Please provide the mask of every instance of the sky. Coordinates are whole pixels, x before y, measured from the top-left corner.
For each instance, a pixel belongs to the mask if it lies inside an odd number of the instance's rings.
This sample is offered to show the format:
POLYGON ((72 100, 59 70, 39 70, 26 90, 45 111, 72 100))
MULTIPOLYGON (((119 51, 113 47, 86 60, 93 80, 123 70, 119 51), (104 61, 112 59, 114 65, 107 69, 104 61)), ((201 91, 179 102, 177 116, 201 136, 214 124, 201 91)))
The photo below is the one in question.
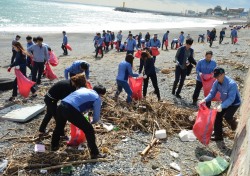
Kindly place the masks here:
POLYGON ((192 10, 200 12, 205 11, 209 8, 213 8, 218 5, 220 5, 223 9, 228 8, 244 8, 248 10, 250 9, 250 0, 177 0, 125 0, 57 0, 57 1, 78 2, 84 3, 87 4, 99 5, 108 6, 112 6, 117 7, 122 6, 123 1, 124 2, 126 3, 126 7, 151 10, 157 11, 178 12, 185 12, 185 10, 192 10))

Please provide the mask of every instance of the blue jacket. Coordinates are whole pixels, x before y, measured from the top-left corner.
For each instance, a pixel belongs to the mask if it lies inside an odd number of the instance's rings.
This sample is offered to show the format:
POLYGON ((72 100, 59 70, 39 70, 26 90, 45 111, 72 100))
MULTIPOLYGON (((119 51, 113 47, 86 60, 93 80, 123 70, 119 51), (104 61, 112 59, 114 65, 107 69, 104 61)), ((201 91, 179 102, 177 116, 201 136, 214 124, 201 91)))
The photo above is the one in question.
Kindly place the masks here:
POLYGON ((235 29, 234 28, 231 32, 231 37, 234 37, 232 38, 237 37, 237 30, 235 29))
POLYGON ((213 71, 216 67, 217 65, 215 61, 214 59, 213 61, 213 59, 209 62, 208 63, 204 57, 203 59, 199 60, 196 66, 196 70, 197 76, 196 80, 201 82, 201 79, 199 73, 205 74, 209 74, 213 72, 213 71))
POLYGON ((133 77, 137 77, 140 75, 136 74, 133 73, 131 64, 125 61, 122 61, 119 65, 118 70, 118 74, 116 79, 120 81, 128 82, 126 81, 128 81, 128 77, 130 76, 133 77))
POLYGON ((168 33, 165 33, 163 36, 163 41, 169 40, 168 39, 168 33))
POLYGON ((179 40, 181 44, 183 44, 185 39, 184 35, 182 33, 179 37, 179 40))
POLYGON ((118 32, 117 37, 117 41, 122 41, 122 34, 119 34, 118 32))
POLYGON ((111 40, 111 35, 108 33, 106 33, 105 36, 105 42, 110 42, 111 40))
POLYGON ((94 36, 93 42, 94 41, 96 44, 96 41, 99 37, 98 36, 94 36))
POLYGON ((215 96, 218 91, 219 91, 221 95, 220 97, 222 101, 222 109, 228 108, 230 106, 234 106, 239 105, 241 104, 241 100, 237 84, 236 83, 236 82, 227 76, 225 76, 222 84, 221 84, 217 81, 215 81, 209 94, 205 99, 206 102, 211 101, 215 96))
POLYGON ((27 49, 35 44, 33 43, 35 42, 29 42, 31 43, 27 43, 27 49))
POLYGON ((143 67, 144 69, 144 74, 148 76, 155 74, 156 74, 154 62, 155 61, 151 58, 150 58, 145 61, 142 59, 140 59, 140 61, 139 74, 141 74, 143 67))
POLYGON ((223 31, 220 31, 220 37, 224 37, 225 35, 225 31, 221 30, 223 31))
POLYGON ((85 71, 85 75, 88 80, 89 78, 89 69, 90 65, 85 61, 81 60, 77 60, 76 62, 75 60, 71 66, 66 68, 64 72, 65 79, 68 79, 68 75, 69 73, 78 74, 84 72, 81 70, 81 66, 80 66, 82 62, 83 64, 83 62, 87 63, 88 67, 87 71, 86 69, 85 71))
POLYGON ((32 45, 32 46, 27 49, 29 53, 32 53, 33 55, 33 60, 36 62, 43 62, 48 60, 49 58, 48 49, 48 45, 45 45, 43 42, 42 46, 40 46, 37 44, 32 45))
POLYGON ((67 35, 64 35, 63 38, 63 44, 66 45, 67 45, 68 42, 67 35))
POLYGON ((95 41, 98 46, 98 47, 102 46, 103 40, 103 38, 99 37, 97 37, 95 41))
POLYGON ((136 40, 134 39, 128 39, 127 41, 126 50, 129 51, 134 51, 135 46, 137 50, 138 48, 136 44, 136 40))
POLYGON ((93 124, 99 121, 100 119, 101 104, 102 102, 100 96, 93 90, 85 88, 80 88, 72 93, 61 101, 71 105, 72 106, 81 113, 85 112, 89 110, 93 110, 93 120, 91 123, 93 124))
POLYGON ((148 47, 156 47, 160 48, 161 47, 161 43, 159 39, 155 40, 154 39, 150 39, 150 41, 148 43, 148 47))
POLYGON ((178 63, 178 64, 182 69, 186 69, 186 63, 188 59, 189 61, 190 62, 196 65, 196 63, 193 57, 194 50, 191 47, 189 51, 190 52, 190 56, 188 57, 185 56, 186 54, 185 55, 186 51, 186 46, 181 46, 183 47, 178 48, 175 58, 178 63))

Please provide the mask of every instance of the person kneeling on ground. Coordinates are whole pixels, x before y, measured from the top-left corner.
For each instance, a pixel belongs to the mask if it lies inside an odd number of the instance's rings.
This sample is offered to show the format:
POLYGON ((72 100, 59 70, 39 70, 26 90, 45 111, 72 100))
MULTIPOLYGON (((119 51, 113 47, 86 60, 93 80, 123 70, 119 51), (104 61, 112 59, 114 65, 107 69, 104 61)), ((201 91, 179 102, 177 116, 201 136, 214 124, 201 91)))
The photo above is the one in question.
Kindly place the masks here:
POLYGON ((171 43, 171 49, 174 49, 174 45, 176 45, 176 49, 175 47, 176 50, 178 48, 178 44, 179 40, 177 39, 173 39, 171 43))
POLYGON ((56 118, 56 126, 52 136, 51 146, 51 150, 55 151, 59 148, 59 144, 60 136, 63 132, 67 121, 68 121, 83 131, 87 139, 88 147, 90 151, 91 159, 104 158, 106 155, 100 153, 96 144, 95 134, 93 126, 91 125, 96 123, 100 120, 101 102, 101 96, 106 93, 106 88, 101 85, 97 85, 99 86, 94 86, 93 90, 85 88, 81 88, 72 93, 62 100, 58 108, 56 118), (85 117, 81 114, 89 110, 93 110, 93 117, 89 123, 85 117))
POLYGON ((140 75, 138 74, 134 74, 132 70, 133 62, 134 58, 132 54, 128 54, 125 59, 125 61, 122 61, 119 65, 118 70, 118 74, 116 79, 117 83, 117 90, 115 95, 115 99, 118 99, 119 94, 123 91, 121 90, 124 89, 127 94, 127 103, 130 103, 132 100, 131 95, 132 97, 132 91, 128 83, 128 78, 129 76, 133 77, 137 77, 140 75))
POLYGON ((223 140, 223 116, 224 116, 227 122, 231 127, 232 130, 235 131, 238 123, 234 117, 233 117, 235 113, 239 107, 241 103, 240 93, 239 92, 237 84, 234 80, 227 76, 225 76, 225 70, 222 68, 218 67, 214 69, 214 76, 217 80, 215 81, 211 90, 208 96, 199 103, 205 103, 210 101, 215 97, 217 92, 220 92, 221 96, 220 97, 222 101, 222 102, 217 108, 217 113, 214 126, 214 136, 212 136, 211 140, 217 141, 219 140, 223 140))
POLYGON ((88 62, 81 60, 77 60, 79 61, 74 61, 72 65, 69 67, 65 69, 64 73, 65 79, 68 79, 68 75, 69 73, 70 77, 75 76, 77 74, 85 72, 85 75, 88 81, 89 77, 89 67, 90 67, 89 63, 86 63, 88 62))
MULTIPOLYGON (((41 134, 45 133, 47 125, 53 116, 55 119, 57 107, 57 103, 58 101, 63 99, 71 93, 78 89, 82 87, 86 87, 86 79, 84 75, 82 74, 78 74, 70 78, 70 80, 63 80, 59 81, 50 88, 48 92, 45 96, 44 101, 47 107, 46 115, 45 116, 40 126, 39 131, 41 134)), ((64 137, 64 133, 60 135, 64 137)))
POLYGON ((157 96, 159 102, 161 100, 160 96, 160 92, 158 86, 157 77, 155 69, 154 59, 152 57, 149 52, 145 51, 143 51, 141 55, 139 71, 139 74, 143 73, 142 72, 143 67, 144 69, 143 75, 144 79, 143 90, 143 94, 144 98, 146 97, 148 84, 149 78, 151 79, 154 89, 155 89, 154 92, 157 96))

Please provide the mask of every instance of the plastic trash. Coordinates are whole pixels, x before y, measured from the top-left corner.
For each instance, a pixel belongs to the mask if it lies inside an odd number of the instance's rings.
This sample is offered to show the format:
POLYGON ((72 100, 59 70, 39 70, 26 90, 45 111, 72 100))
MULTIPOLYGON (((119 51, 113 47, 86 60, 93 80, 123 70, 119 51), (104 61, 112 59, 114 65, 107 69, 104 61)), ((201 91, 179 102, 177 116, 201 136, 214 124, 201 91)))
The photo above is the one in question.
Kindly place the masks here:
POLYGON ((203 155, 198 159, 203 162, 204 161, 210 161, 214 159, 215 158, 205 155, 203 155))
POLYGON ((166 130, 164 129, 160 130, 155 131, 155 137, 159 139, 165 139, 167 137, 166 130))
POLYGON ((174 157, 174 158, 178 158, 179 157, 178 153, 171 151, 170 150, 170 155, 174 157))
POLYGON ((0 163, 0 173, 2 173, 3 172, 6 167, 7 169, 8 161, 9 160, 1 160, 0 163))
POLYGON ((170 163, 170 167, 178 171, 181 171, 181 169, 179 165, 173 162, 174 163, 170 163))
POLYGON ((41 169, 40 172, 42 174, 46 174, 47 172, 47 170, 45 170, 41 169))
POLYGON ((103 124, 103 126, 108 132, 114 129, 114 127, 111 123, 111 125, 103 124))
POLYGON ((179 134, 179 136, 181 140, 181 141, 185 142, 190 141, 195 141, 196 139, 196 138, 192 130, 182 130, 179 134))
POLYGON ((35 152, 45 152, 45 145, 41 144, 35 144, 35 150, 34 148, 35 152))
POLYGON ((197 167, 195 168, 197 172, 200 176, 213 176, 218 175, 225 171, 229 165, 229 164, 225 159, 221 157, 218 157, 210 161, 200 162, 199 162, 197 167))

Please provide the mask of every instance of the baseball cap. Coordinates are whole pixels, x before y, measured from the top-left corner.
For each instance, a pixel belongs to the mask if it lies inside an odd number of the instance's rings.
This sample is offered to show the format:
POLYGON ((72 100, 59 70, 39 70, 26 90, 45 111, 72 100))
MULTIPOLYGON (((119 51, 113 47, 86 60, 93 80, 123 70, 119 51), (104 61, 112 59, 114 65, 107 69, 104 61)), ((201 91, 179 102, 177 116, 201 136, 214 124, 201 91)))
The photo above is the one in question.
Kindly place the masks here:
POLYGON ((223 68, 219 67, 218 67, 214 69, 214 76, 215 78, 224 73, 225 73, 225 70, 223 68))

